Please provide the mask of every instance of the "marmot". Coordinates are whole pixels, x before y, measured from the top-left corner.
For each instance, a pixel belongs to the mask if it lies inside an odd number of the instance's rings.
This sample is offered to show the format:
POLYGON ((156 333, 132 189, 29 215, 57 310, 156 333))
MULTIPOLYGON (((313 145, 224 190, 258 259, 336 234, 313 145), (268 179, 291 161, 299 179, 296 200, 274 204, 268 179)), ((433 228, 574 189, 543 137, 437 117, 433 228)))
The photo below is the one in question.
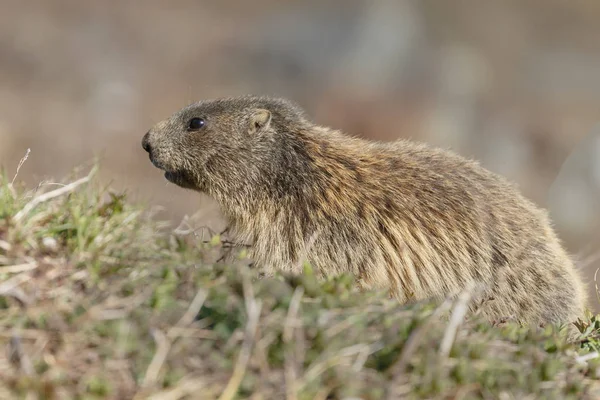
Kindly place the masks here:
POLYGON ((565 323, 584 315, 585 290, 572 261, 563 248, 551 226, 547 213, 522 196, 514 185, 472 161, 446 150, 411 141, 375 142, 362 139, 313 123, 299 106, 285 99, 254 96, 243 96, 203 101, 187 106, 156 125, 145 134, 142 144, 155 167, 165 171, 165 178, 181 187, 205 193, 218 201, 233 233, 239 240, 251 242, 250 256, 267 276, 278 270, 300 274, 306 260, 321 277, 345 273, 353 273, 360 288, 389 290, 400 302, 454 296, 470 284, 479 287, 480 312, 490 321, 512 318, 526 324, 565 323))

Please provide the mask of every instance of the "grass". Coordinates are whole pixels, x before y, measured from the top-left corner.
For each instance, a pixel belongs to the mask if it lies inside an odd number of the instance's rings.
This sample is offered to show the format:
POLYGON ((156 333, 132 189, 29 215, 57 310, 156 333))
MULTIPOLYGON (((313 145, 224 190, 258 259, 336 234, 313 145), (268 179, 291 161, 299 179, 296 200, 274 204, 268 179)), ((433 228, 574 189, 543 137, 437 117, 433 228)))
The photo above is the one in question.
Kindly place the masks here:
POLYGON ((92 173, 88 176, 67 180, 67 186, 43 185, 31 191, 13 185, 5 173, 0 175, 0 347, 0 398, 47 399, 243 399, 384 399, 413 398, 471 399, 598 398, 600 320, 593 315, 579 325, 580 337, 573 343, 566 342, 564 331, 556 327, 530 329, 510 323, 492 327, 474 317, 464 318, 465 299, 401 306, 381 293, 357 293, 347 275, 319 283, 308 265, 303 276, 257 280, 246 267, 211 262, 210 255, 225 246, 217 235, 206 243, 191 235, 174 234, 167 224, 157 222, 146 208, 128 202, 125 195, 100 186, 92 173))

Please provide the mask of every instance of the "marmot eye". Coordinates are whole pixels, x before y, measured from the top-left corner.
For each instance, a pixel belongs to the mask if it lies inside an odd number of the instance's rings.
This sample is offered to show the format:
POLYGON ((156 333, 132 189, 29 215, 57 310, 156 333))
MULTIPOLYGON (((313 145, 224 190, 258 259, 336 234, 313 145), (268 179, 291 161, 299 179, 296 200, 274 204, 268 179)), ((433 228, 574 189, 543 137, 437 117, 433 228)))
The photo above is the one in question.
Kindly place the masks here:
POLYGON ((192 118, 189 122, 188 130, 198 130, 202 128, 205 124, 205 121, 201 118, 192 118))

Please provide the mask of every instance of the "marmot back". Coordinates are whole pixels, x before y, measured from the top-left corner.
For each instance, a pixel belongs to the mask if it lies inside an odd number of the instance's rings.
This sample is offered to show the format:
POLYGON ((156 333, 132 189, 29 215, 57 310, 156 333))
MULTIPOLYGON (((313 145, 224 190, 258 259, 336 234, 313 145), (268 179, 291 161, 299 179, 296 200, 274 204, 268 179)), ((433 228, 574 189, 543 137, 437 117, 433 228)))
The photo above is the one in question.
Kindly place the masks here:
POLYGON ((474 162, 448 151, 405 140, 388 143, 373 142, 349 136, 311 122, 300 108, 287 100, 247 96, 199 102, 186 107, 154 127, 144 136, 143 145, 155 166, 165 171, 166 178, 182 187, 206 193, 219 201, 232 233, 240 240, 252 243, 250 255, 265 274, 272 274, 279 270, 301 274, 303 261, 308 261, 322 277, 348 272, 353 274, 362 289, 386 288, 401 302, 456 295, 471 283, 478 287, 480 310, 491 322, 512 316, 523 323, 568 322, 582 316, 585 303, 584 288, 571 260, 561 245, 545 213, 521 195, 513 185, 474 162))

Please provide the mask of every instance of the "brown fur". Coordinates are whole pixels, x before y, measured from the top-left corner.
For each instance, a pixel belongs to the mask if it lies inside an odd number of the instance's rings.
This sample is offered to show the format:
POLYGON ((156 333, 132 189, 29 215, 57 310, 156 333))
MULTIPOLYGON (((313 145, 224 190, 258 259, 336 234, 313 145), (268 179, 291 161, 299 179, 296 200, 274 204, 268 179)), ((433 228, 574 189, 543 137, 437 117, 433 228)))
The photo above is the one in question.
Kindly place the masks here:
POLYGON ((481 313, 492 322, 511 316, 524 323, 566 322, 581 317, 585 302, 584 288, 571 260, 562 247, 545 213, 521 195, 513 185, 474 162, 447 151, 404 140, 388 143, 378 143, 351 137, 311 122, 299 107, 283 99, 247 96, 199 102, 184 108, 150 130, 142 141, 155 166, 166 171, 166 178, 183 187, 207 193, 219 202, 233 232, 239 239, 253 243, 250 255, 266 274, 282 271, 301 274, 303 261, 307 260, 322 277, 351 272, 362 288, 388 289, 401 302, 455 295, 472 283, 480 289, 481 313), (206 124, 196 132, 187 128, 192 117, 202 117, 206 124))

